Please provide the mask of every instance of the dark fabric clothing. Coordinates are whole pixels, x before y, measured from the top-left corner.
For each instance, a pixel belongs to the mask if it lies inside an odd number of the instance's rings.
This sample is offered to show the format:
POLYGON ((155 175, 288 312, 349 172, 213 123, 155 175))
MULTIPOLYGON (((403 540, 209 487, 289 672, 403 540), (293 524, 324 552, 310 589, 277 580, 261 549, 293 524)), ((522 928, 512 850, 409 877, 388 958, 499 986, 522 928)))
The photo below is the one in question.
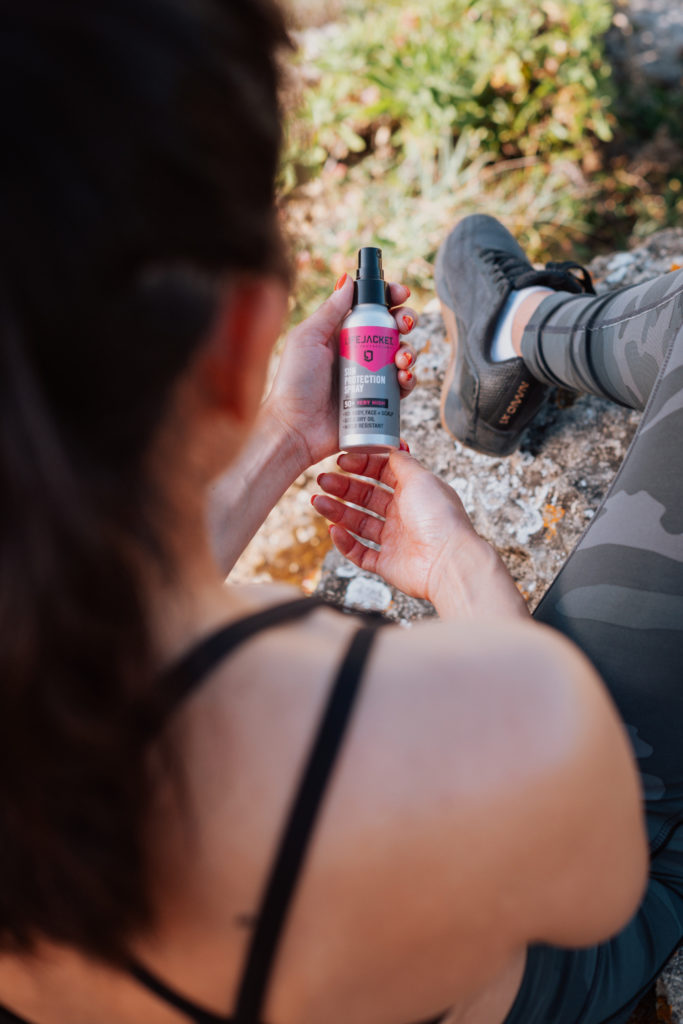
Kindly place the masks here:
POLYGON ((524 333, 522 349, 526 364, 544 381, 603 396, 644 412, 632 445, 601 507, 536 610, 535 617, 570 637, 588 656, 602 676, 628 729, 641 773, 651 853, 650 883, 644 901, 631 923, 613 941, 575 952, 544 947, 530 949, 524 981, 506 1024, 600 1024, 624 1021, 683 939, 683 563, 683 270, 639 285, 595 297, 555 294, 542 302, 524 333))
MULTIPOLYGON (((258 1024, 288 913, 303 869, 318 815, 361 688, 364 670, 378 626, 388 622, 379 616, 363 616, 367 624, 359 625, 341 662, 297 788, 263 896, 241 980, 233 1016, 218 1015, 194 1003, 139 963, 131 962, 130 973, 143 986, 195 1024, 258 1024)), ((301 598, 263 610, 217 630, 198 643, 165 674, 160 682, 158 707, 153 732, 159 732, 169 717, 238 646, 264 630, 292 623, 326 603, 320 598, 301 598)), ((0 1007, 0 1024, 31 1024, 6 1009, 0 1007)), ((440 1017, 423 1024, 438 1024, 440 1017)))
POLYGON ((522 352, 525 364, 541 382, 603 397, 635 409, 643 410, 653 391, 676 334, 681 331, 683 306, 683 269, 641 284, 595 296, 558 292, 545 299, 535 312, 523 335, 522 352))

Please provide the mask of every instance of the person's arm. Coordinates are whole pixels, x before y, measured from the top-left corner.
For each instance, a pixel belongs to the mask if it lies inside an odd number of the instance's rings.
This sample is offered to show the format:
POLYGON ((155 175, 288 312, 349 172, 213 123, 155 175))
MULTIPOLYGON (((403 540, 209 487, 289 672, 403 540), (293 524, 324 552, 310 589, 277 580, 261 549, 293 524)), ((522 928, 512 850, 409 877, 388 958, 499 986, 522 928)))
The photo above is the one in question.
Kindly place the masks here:
POLYGON ((226 576, 238 558, 272 509, 298 476, 309 466, 295 435, 287 433, 280 420, 273 416, 269 403, 264 403, 254 428, 245 446, 227 472, 216 481, 210 492, 208 515, 209 534, 217 563, 226 576))
MULTIPOLYGON (((337 358, 338 331, 351 306, 353 293, 352 281, 348 277, 342 287, 335 291, 315 313, 289 333, 271 391, 264 403, 247 444, 223 476, 216 481, 209 496, 208 524, 212 546, 220 568, 226 575, 268 514, 296 478, 308 468, 338 450, 338 399, 333 387, 333 373, 337 358)), ((408 334, 417 319, 416 311, 400 305, 411 293, 404 285, 391 284, 393 312, 400 334, 408 334)), ((415 383, 411 370, 415 360, 414 351, 404 343, 395 357, 401 396, 409 395, 415 383)))

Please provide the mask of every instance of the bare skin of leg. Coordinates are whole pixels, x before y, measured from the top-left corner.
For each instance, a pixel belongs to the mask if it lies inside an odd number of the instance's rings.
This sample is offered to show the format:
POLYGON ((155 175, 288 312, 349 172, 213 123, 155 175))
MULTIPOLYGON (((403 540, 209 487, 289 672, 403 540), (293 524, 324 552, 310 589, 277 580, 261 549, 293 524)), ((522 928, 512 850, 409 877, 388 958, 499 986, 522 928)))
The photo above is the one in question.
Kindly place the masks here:
MULTIPOLYGON (((516 311, 513 320, 511 332, 513 347, 517 355, 521 357, 521 342, 525 327, 538 307, 548 295, 553 294, 553 289, 545 289, 541 292, 537 292, 529 296, 524 300, 516 311)), ((440 305, 442 314, 447 326, 449 335, 454 342, 457 337, 457 329, 455 315, 442 301, 440 305)))
POLYGON ((511 334, 513 347, 517 355, 521 357, 521 343, 524 330, 527 324, 538 307, 545 299, 549 295, 553 293, 551 289, 542 292, 538 292, 526 298, 521 304, 517 310, 513 319, 511 334))

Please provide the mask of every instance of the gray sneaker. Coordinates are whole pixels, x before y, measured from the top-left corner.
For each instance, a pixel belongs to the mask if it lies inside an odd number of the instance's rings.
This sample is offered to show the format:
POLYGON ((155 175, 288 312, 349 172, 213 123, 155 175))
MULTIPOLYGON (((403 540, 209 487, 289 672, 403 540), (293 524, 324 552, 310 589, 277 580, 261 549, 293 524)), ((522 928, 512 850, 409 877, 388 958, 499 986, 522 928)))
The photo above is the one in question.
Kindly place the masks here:
POLYGON ((454 438, 475 449, 491 455, 507 455, 517 447, 522 433, 546 399, 549 387, 533 377, 520 356, 500 362, 491 362, 489 352, 499 315, 511 291, 537 285, 572 293, 595 292, 586 269, 574 262, 548 263, 542 271, 535 270, 514 238, 498 221, 488 215, 474 214, 460 221, 439 249, 435 269, 436 291, 441 302, 452 352, 442 391, 441 416, 444 427, 454 438))

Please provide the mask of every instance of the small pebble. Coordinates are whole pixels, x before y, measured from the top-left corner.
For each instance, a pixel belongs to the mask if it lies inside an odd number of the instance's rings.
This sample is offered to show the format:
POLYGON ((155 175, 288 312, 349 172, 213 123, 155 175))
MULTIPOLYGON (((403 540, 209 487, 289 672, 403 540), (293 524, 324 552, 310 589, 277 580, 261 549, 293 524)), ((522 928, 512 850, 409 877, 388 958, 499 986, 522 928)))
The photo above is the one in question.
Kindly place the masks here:
POLYGON ((349 584, 344 599, 345 606, 358 608, 373 611, 385 611, 392 602, 392 593, 389 587, 379 580, 365 576, 356 576, 349 584))
POLYGON ((345 578, 350 579, 357 575, 358 570, 352 563, 348 562, 339 566, 335 571, 335 575, 339 578, 345 578))

